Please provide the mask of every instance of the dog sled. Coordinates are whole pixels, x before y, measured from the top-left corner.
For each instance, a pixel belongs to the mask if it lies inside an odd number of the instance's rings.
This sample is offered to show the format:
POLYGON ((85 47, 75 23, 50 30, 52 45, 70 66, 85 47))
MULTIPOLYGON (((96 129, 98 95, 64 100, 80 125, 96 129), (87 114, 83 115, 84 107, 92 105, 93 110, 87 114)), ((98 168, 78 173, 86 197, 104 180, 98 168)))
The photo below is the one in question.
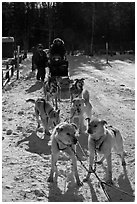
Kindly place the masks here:
POLYGON ((56 78, 61 89, 61 94, 63 90, 64 91, 69 93, 70 80, 69 76, 68 65, 68 61, 65 59, 62 60, 60 56, 56 55, 54 55, 50 61, 49 66, 49 76, 55 78, 56 78))

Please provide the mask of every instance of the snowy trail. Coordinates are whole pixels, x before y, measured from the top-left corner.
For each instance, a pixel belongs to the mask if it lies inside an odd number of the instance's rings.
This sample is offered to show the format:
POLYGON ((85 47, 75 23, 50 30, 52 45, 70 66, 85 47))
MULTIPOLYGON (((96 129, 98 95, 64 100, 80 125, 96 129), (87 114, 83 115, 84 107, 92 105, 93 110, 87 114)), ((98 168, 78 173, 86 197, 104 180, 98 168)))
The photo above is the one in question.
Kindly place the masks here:
MULTIPOLYGON (((2 144, 2 202, 36 202, 40 201, 47 202, 91 202, 106 201, 106 198, 94 175, 92 174, 89 182, 84 184, 81 188, 76 188, 70 169, 71 163, 68 157, 62 154, 58 163, 59 175, 58 184, 48 184, 47 181, 50 169, 50 146, 48 146, 49 137, 43 142, 43 134, 42 130, 36 134, 36 127, 37 125, 35 117, 33 104, 24 103, 27 98, 35 98, 43 96, 41 83, 36 83, 35 77, 31 72, 31 54, 29 58, 24 61, 20 70, 20 79, 7 86, 2 95, 2 135, 3 139, 2 144), (29 141, 16 146, 17 141, 25 137, 29 137, 29 141)), ((135 65, 133 61, 118 60, 114 59, 110 62, 112 67, 106 66, 105 61, 98 58, 92 58, 83 56, 77 57, 69 57, 70 71, 72 78, 77 78, 85 77, 85 87, 90 91, 90 99, 93 106, 94 117, 95 116, 105 119, 111 124, 119 128, 124 138, 124 145, 126 153, 127 170, 123 172, 119 157, 113 153, 113 176, 114 184, 126 191, 132 194, 135 188, 135 129, 135 103, 135 77, 134 73, 135 65)), ((109 188, 106 189, 114 202, 119 201, 133 201, 133 198, 109 188)), ((63 120, 70 115, 70 104, 69 100, 64 101, 59 104, 61 112, 61 119, 63 120)), ((80 144, 87 153, 87 134, 82 134, 79 138, 80 144)), ((85 171, 78 161, 78 170, 81 180, 87 175, 85 171)), ((101 179, 105 178, 104 168, 97 166, 97 171, 101 179)), ((77 151, 85 165, 88 166, 88 160, 82 156, 79 147, 77 151)))

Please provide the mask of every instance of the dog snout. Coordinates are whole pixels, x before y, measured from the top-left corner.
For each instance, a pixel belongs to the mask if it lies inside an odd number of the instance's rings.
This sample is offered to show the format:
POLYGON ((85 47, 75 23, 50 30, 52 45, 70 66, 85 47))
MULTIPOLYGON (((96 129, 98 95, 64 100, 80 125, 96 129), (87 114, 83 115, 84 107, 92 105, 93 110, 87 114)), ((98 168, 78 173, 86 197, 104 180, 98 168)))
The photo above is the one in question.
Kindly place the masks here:
POLYGON ((80 109, 77 109, 77 113, 80 113, 81 112, 80 109))
POLYGON ((87 132, 87 133, 92 134, 93 134, 93 133, 92 129, 88 129, 87 132))

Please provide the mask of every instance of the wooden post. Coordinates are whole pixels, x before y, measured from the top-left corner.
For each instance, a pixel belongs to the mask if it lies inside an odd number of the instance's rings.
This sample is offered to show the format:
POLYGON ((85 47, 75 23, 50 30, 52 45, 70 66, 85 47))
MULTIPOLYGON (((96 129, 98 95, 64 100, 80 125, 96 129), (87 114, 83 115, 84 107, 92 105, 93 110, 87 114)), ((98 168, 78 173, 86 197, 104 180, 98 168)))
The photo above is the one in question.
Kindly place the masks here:
POLYGON ((17 46, 17 81, 19 78, 19 56, 20 50, 20 46, 17 46))
POLYGON ((4 83, 4 79, 3 68, 2 70, 2 88, 4 83))
POLYGON ((108 42, 106 42, 106 62, 108 65, 108 42))

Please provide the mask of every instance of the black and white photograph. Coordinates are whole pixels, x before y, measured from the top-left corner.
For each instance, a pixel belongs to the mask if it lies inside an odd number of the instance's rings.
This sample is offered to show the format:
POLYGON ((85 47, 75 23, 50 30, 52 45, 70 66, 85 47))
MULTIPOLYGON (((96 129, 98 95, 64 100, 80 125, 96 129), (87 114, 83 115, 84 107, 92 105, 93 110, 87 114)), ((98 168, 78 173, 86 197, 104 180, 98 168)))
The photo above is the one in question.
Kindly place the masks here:
POLYGON ((1 1, 2 22, 1 26, 2 32, 2 73, 1 77, 2 103, 2 178, 1 202, 117 202, 135 202, 135 2, 118 2, 98 2, 94 1, 72 2, 54 2, 18 1, 20 2, 1 1))

